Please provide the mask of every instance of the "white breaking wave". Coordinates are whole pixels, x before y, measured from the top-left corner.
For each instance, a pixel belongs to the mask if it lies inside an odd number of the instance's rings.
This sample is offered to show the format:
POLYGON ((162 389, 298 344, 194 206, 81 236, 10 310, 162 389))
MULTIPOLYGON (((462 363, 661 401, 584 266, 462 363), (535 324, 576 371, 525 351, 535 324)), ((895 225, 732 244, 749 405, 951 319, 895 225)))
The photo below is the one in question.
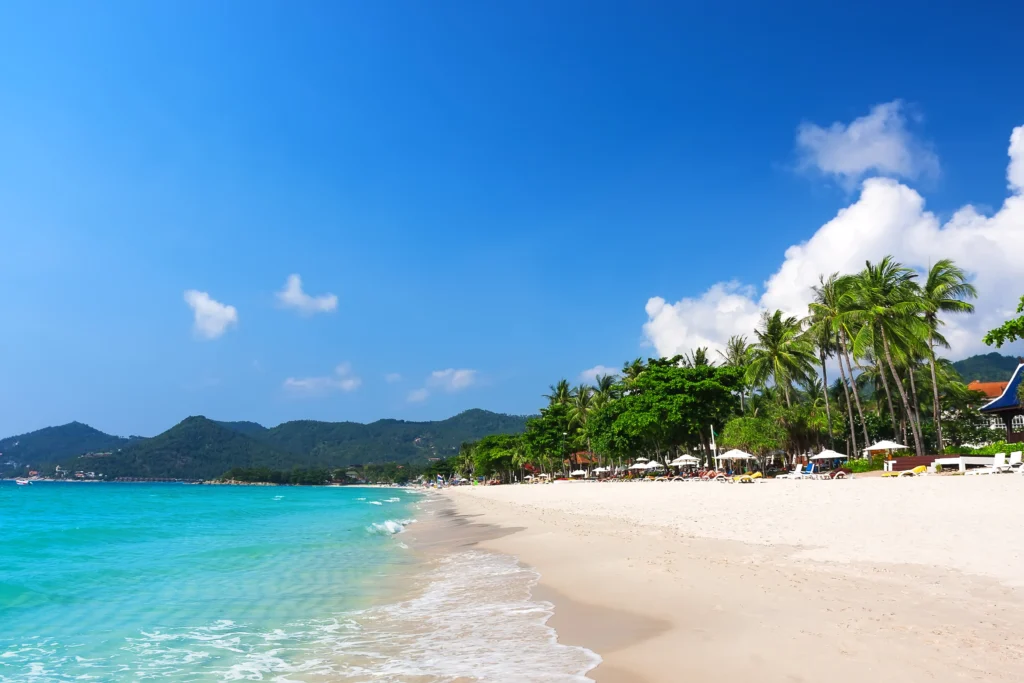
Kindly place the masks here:
POLYGON ((369 504, 374 505, 382 505, 382 502, 378 501, 369 501, 369 504))
POLYGON ((370 533, 374 533, 384 535, 393 535, 404 531, 405 527, 415 522, 415 519, 406 519, 404 520, 388 520, 382 523, 372 523, 367 529, 370 533))
POLYGON ((531 600, 530 591, 540 577, 536 572, 521 567, 515 558, 473 550, 446 557, 428 574, 429 585, 421 596, 399 603, 373 608, 355 616, 358 631, 348 632, 342 642, 340 672, 344 679, 387 681, 449 681, 462 678, 499 683, 581 683, 589 680, 585 675, 602 661, 597 654, 584 648, 559 644, 554 630, 546 625, 554 607, 550 603, 531 600))
POLYGON ((401 498, 397 497, 391 497, 393 498, 384 499, 384 502, 391 503, 401 502, 401 498))

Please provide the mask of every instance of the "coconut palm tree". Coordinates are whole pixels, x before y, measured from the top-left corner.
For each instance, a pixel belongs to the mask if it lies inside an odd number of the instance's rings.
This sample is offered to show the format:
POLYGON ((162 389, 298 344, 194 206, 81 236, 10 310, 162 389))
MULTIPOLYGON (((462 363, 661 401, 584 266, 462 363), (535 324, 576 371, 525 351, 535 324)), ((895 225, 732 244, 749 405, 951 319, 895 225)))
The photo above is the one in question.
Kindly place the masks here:
POLYGON ((865 447, 869 442, 867 427, 859 394, 856 389, 852 363, 850 357, 848 340, 852 337, 850 328, 843 320, 841 315, 850 304, 851 280, 849 276, 840 276, 836 272, 826 278, 822 275, 819 279, 819 285, 814 287, 814 299, 810 305, 811 318, 823 326, 830 326, 835 334, 835 349, 846 399, 853 453, 858 453, 853 414, 854 406, 860 419, 865 447))
POLYGON ((681 366, 692 368, 713 365, 708 354, 708 347, 696 347, 689 355, 683 354, 681 361, 681 366))
POLYGON ((615 375, 611 374, 605 374, 603 375, 597 375, 595 379, 596 385, 594 389, 596 396, 601 397, 605 401, 609 401, 618 397, 618 387, 615 375))
POLYGON ((548 386, 550 393, 544 395, 549 401, 549 405, 561 404, 567 406, 572 398, 572 392, 568 380, 562 379, 555 385, 548 386))
POLYGON ((938 453, 944 452, 938 384, 936 373, 935 345, 938 338, 938 327, 943 324, 939 316, 943 313, 974 313, 974 306, 965 300, 977 298, 977 289, 967 281, 966 273, 950 259, 942 259, 934 264, 929 270, 925 281, 921 288, 920 296, 924 311, 923 316, 928 328, 928 359, 930 367, 933 398, 933 416, 936 432, 938 453))
POLYGON ((581 384, 572 391, 571 401, 569 405, 569 413, 570 425, 579 428, 585 436, 587 443, 587 450, 592 453, 590 435, 587 429, 587 425, 588 419, 594 407, 594 401, 595 393, 593 388, 585 384, 581 384))
POLYGON ((854 352, 878 348, 893 377, 914 438, 916 455, 923 455, 923 439, 919 422, 916 418, 896 366, 894 349, 908 349, 912 347, 914 337, 925 338, 927 329, 919 315, 925 309, 914 279, 917 273, 896 261, 889 255, 876 264, 867 262, 864 270, 854 278, 852 307, 844 316, 861 325, 854 343, 854 352))
POLYGON ((783 391, 787 406, 792 407, 791 390, 793 381, 802 381, 814 373, 813 367, 815 356, 810 344, 802 335, 802 327, 798 319, 793 316, 784 317, 781 311, 777 310, 773 313, 764 312, 760 327, 754 331, 758 341, 751 346, 749 363, 746 374, 748 383, 759 386, 765 386, 769 379, 783 391))
MULTIPOLYGON (((750 347, 745 336, 739 335, 734 335, 729 338, 724 351, 717 351, 718 355, 722 358, 725 366, 739 369, 745 373, 749 360, 749 353, 750 347)), ((745 400, 745 386, 741 383, 740 390, 740 394, 741 412, 746 413, 745 400)))

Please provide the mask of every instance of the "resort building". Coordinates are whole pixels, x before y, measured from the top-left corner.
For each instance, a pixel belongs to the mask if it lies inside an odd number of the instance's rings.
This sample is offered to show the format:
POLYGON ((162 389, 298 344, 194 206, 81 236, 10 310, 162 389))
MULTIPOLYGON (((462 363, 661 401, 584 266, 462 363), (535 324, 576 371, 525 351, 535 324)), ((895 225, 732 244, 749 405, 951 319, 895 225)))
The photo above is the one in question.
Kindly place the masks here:
POLYGON ((1006 431, 1006 442, 1011 443, 1024 443, 1024 406, 1022 406, 1018 397, 1018 390, 1024 377, 1024 363, 1018 365, 1010 380, 1005 383, 986 383, 972 382, 968 387, 973 389, 977 386, 982 386, 992 384, 1005 384, 999 395, 981 407, 982 414, 999 420, 1006 431))

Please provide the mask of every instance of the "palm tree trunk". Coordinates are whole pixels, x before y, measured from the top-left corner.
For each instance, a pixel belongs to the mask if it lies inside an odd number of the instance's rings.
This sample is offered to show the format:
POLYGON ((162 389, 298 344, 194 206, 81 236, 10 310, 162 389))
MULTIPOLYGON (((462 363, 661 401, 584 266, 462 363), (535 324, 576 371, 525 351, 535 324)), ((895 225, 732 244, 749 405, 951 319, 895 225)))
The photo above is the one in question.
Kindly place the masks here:
POLYGON ((902 382, 898 381, 898 377, 889 346, 883 327, 880 327, 883 348, 887 362, 893 374, 894 378, 897 378, 897 388, 903 403, 903 407, 909 419, 912 433, 914 438, 916 456, 923 456, 923 449, 919 434, 912 416, 908 399, 904 388, 902 382))
POLYGON ((849 421, 850 444, 847 445, 852 448, 852 453, 848 452, 847 455, 856 456, 858 452, 856 437, 856 425, 854 421, 853 410, 850 398, 850 390, 847 384, 846 374, 843 366, 842 357, 840 357, 839 367, 841 375, 842 385, 844 390, 849 421))
POLYGON ((908 367, 909 382, 912 400, 910 404, 912 411, 912 421, 917 425, 918 434, 921 438, 922 442, 922 449, 924 449, 923 431, 921 427, 921 416, 920 404, 914 374, 914 367, 908 367))
MULTIPOLYGON (((876 359, 876 366, 878 373, 882 380, 884 391, 886 395, 890 416, 890 420, 893 432, 894 438, 898 435, 896 416, 889 386, 888 379, 885 368, 880 359, 876 359)), ((898 377, 893 370, 894 378, 898 377)), ((884 351, 888 355, 888 348, 884 351)))
POLYGON ((834 440, 828 392, 828 388, 826 362, 826 358, 824 352, 820 352, 820 357, 822 369, 823 383, 823 392, 825 400, 828 429, 830 441, 830 448, 834 448, 834 440))
POLYGON ((858 392, 856 387, 854 375, 849 353, 847 349, 845 333, 841 333, 841 343, 843 354, 845 357, 850 378, 851 390, 853 394, 858 415, 861 421, 862 430, 864 438, 865 448, 871 443, 867 432, 866 423, 858 392))
POLYGON ((936 431, 937 443, 937 449, 939 454, 944 453, 944 447, 941 424, 939 394, 937 382, 933 335, 929 333, 929 359, 932 385, 933 395, 933 417, 936 431))

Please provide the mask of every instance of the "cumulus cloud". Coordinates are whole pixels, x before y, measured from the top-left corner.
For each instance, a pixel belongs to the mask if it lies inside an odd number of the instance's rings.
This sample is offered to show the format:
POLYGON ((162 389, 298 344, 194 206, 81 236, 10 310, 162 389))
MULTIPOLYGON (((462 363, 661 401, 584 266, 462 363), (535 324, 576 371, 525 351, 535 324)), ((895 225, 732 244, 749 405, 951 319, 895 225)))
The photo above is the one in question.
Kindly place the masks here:
POLYGON ((796 144, 801 168, 816 168, 823 173, 838 177, 841 183, 852 189, 860 178, 869 173, 910 179, 937 174, 939 169, 938 159, 928 146, 915 138, 908 129, 903 103, 897 100, 875 106, 870 113, 847 124, 836 122, 825 128, 813 123, 805 122, 798 127, 796 144))
POLYGON ((794 315, 805 315, 820 274, 857 272, 867 260, 876 261, 889 253, 904 264, 923 272, 940 258, 952 258, 969 273, 979 293, 974 316, 947 316, 944 333, 952 346, 949 356, 961 357, 987 349, 980 340, 986 330, 996 326, 1012 314, 1020 295, 1019 283, 1024 272, 1024 190, 1024 126, 1014 129, 1009 149, 1008 179, 1011 193, 997 213, 985 215, 971 205, 964 206, 944 222, 925 208, 924 197, 906 185, 889 178, 870 178, 863 182, 858 199, 815 232, 808 241, 788 248, 781 266, 767 281, 759 297, 753 287, 733 282, 715 284, 698 297, 686 298, 672 304, 659 297, 650 298, 646 306, 648 320, 643 329, 646 338, 662 356, 671 356, 701 345, 720 350, 732 333, 751 337, 761 311, 779 309, 794 315))
POLYGON ((193 331, 197 336, 207 339, 215 339, 223 335, 230 326, 237 324, 238 320, 238 314, 236 308, 219 302, 210 297, 208 293, 195 290, 186 290, 184 294, 184 300, 192 308, 194 315, 193 331))
POLYGON ((388 383, 396 383, 402 381, 402 374, 395 372, 389 373, 384 376, 385 381, 388 383))
POLYGON ((275 294, 281 306, 294 309, 305 315, 330 312, 334 311, 337 307, 337 296, 329 293, 317 296, 312 296, 303 291, 301 277, 297 274, 290 274, 287 279, 284 288, 275 294))
POLYGON ((427 386, 432 387, 446 391, 461 391, 470 387, 476 382, 476 370, 469 370, 465 369, 457 370, 453 367, 446 370, 434 370, 427 379, 427 386))
POLYGON ((422 402, 426 400, 429 396, 429 390, 425 388, 421 388, 409 392, 407 399, 410 402, 422 402))
POLYGON ((345 392, 353 392, 361 386, 362 380, 358 377, 353 375, 350 363, 343 363, 336 366, 332 374, 321 376, 301 378, 288 377, 283 384, 284 389, 293 395, 314 396, 324 395, 338 391, 345 392))
POLYGON ((450 393, 461 391, 475 384, 477 379, 477 371, 472 369, 459 369, 450 368, 446 369, 433 371, 427 378, 424 387, 410 392, 407 397, 410 402, 421 402, 427 399, 434 390, 442 391, 450 393))
POLYGON ((602 365, 599 364, 580 373, 579 377, 580 381, 591 383, 596 381, 597 376, 602 375, 619 375, 620 373, 619 369, 602 365))

